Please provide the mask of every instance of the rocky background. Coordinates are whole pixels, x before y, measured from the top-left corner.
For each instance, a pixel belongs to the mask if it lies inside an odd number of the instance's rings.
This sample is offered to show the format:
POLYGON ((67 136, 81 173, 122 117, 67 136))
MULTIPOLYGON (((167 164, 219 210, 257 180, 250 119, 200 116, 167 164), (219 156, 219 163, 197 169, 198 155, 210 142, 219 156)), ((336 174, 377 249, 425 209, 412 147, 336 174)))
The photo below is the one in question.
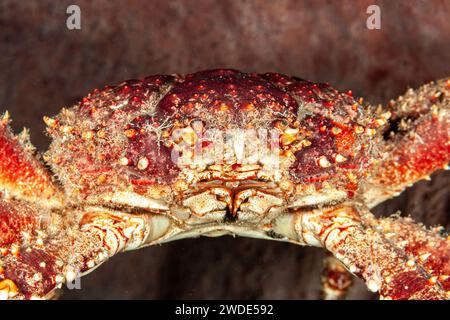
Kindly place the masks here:
MULTIPOLYGON (((42 151, 50 143, 44 132, 43 116, 55 114, 63 106, 69 106, 92 90, 130 78, 138 78, 155 73, 185 73, 209 68, 228 67, 257 72, 276 71, 332 84, 340 90, 352 89, 355 96, 363 96, 373 103, 386 102, 404 92, 407 87, 416 87, 423 83, 450 75, 450 2, 445 0, 405 0, 389 1, 365 0, 357 1, 287 0, 257 1, 213 0, 145 1, 78 0, 62 1, 0 0, 0 109, 11 111, 15 132, 26 126, 32 131, 31 141, 42 151), (81 30, 67 30, 66 25, 66 7, 75 3, 81 7, 81 30), (381 7, 381 30, 366 29, 367 7, 375 3, 381 7)), ((235 299, 316 299, 320 297, 320 273, 324 251, 269 241, 224 237, 186 240, 121 254, 81 280, 82 290, 64 290, 63 299, 204 298, 235 299)), ((376 214, 388 215, 399 210, 428 225, 450 226, 450 173, 439 172, 429 181, 420 182, 400 196, 377 207, 376 214)), ((376 297, 366 291, 361 281, 357 280, 348 297, 354 299, 371 299, 376 297)))

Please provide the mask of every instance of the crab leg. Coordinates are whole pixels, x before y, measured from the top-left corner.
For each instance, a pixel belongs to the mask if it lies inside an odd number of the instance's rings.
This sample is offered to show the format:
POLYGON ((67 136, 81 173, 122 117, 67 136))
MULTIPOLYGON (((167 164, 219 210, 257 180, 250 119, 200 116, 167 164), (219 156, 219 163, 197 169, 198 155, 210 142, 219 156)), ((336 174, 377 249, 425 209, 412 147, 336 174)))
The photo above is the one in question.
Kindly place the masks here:
POLYGON ((45 209, 39 205, 44 204, 50 207, 59 207, 62 201, 62 194, 56 187, 44 167, 34 156, 34 149, 29 142, 26 130, 18 136, 13 135, 8 126, 10 116, 6 112, 0 122, 0 298, 25 297, 33 297, 34 293, 43 294, 50 291, 54 284, 55 279, 46 275, 55 274, 57 268, 55 255, 56 247, 51 245, 46 249, 44 243, 48 234, 44 231, 43 226, 55 223, 61 220, 59 216, 49 209, 45 209))
POLYGON ((378 219, 378 228, 381 228, 386 237, 390 242, 395 243, 429 275, 428 279, 430 283, 438 283, 447 292, 447 296, 450 296, 450 237, 441 234, 442 228, 435 228, 428 230, 423 226, 416 223, 410 218, 392 217, 378 219))
POLYGON ((369 188, 365 202, 371 207, 398 194, 404 189, 419 180, 426 178, 437 169, 446 168, 450 160, 450 77, 434 83, 427 84, 416 90, 410 89, 407 93, 391 103, 388 108, 380 111, 390 116, 385 129, 385 141, 381 148, 382 160, 374 168, 369 176, 369 188))
POLYGON ((136 248, 154 240, 163 235, 169 226, 168 218, 161 216, 115 213, 96 211, 91 212, 71 211, 73 218, 66 217, 69 221, 61 222, 60 217, 64 212, 54 213, 42 208, 33 207, 26 203, 13 200, 2 200, 0 204, 0 298, 28 299, 33 298, 50 298, 58 287, 65 281, 72 281, 75 277, 83 275, 91 271, 112 256, 122 251, 136 248))
POLYGON ((416 241, 416 236, 407 232, 398 233, 397 237, 407 239, 411 244, 410 248, 394 244, 384 230, 384 226, 391 230, 402 229, 401 223, 394 220, 385 220, 379 223, 370 212, 363 208, 348 206, 342 206, 336 209, 318 210, 308 213, 299 213, 295 223, 295 229, 301 241, 306 244, 324 247, 343 263, 350 272, 364 279, 369 290, 379 293, 385 299, 448 299, 449 295, 447 285, 448 262, 450 255, 448 241, 425 231, 421 242, 416 241), (416 252, 420 248, 428 253, 436 254, 436 260, 440 260, 440 264, 434 263, 429 267, 423 266, 416 252))
POLYGON ((344 299, 347 294, 348 289, 349 289, 353 282, 352 276, 347 270, 343 264, 333 256, 329 253, 324 260, 324 267, 322 275, 323 300, 337 300, 344 299))
POLYGON ((1 197, 0 203, 0 299, 13 299, 51 298, 57 289, 67 277, 70 281, 75 275, 73 270, 81 270, 86 264, 86 260, 100 247, 92 236, 82 233, 76 223, 77 216, 66 215, 64 211, 53 210, 24 201, 1 197))

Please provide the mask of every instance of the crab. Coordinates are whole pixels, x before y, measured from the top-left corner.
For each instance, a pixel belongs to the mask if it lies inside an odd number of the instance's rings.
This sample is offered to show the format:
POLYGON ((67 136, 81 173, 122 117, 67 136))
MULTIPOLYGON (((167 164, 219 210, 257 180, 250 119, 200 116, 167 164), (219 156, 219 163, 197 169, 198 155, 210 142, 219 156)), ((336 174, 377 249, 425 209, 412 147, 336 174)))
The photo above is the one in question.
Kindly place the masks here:
POLYGON ((439 169, 445 169, 450 159, 450 78, 427 84, 416 90, 409 89, 403 96, 385 106, 374 106, 353 97, 351 92, 339 92, 330 86, 276 73, 257 74, 219 68, 186 75, 159 75, 124 82, 116 86, 94 91, 71 108, 64 108, 56 117, 44 117, 52 142, 47 152, 39 155, 29 141, 27 130, 15 136, 9 127, 9 116, 6 112, 0 123, 0 296, 4 299, 48 299, 54 297, 61 285, 93 270, 119 252, 191 237, 233 235, 288 242, 304 246, 316 246, 328 250, 322 282, 325 299, 338 299, 344 297, 354 275, 364 280, 369 291, 377 292, 384 299, 448 299, 450 295, 450 240, 440 227, 429 228, 399 215, 377 218, 369 211, 376 205, 399 194, 402 190, 439 169))

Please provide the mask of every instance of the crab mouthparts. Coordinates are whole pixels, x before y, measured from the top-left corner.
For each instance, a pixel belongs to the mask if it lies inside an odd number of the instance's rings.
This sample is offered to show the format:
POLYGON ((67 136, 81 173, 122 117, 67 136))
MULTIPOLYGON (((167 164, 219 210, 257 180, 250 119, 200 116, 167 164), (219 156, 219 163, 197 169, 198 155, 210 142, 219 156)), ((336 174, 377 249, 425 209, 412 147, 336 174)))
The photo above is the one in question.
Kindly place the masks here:
POLYGON ((197 186, 196 191, 185 194, 182 201, 182 206, 188 209, 194 217, 202 218, 203 221, 218 218, 220 214, 224 220, 230 222, 238 220, 241 221, 259 221, 264 217, 277 208, 281 207, 284 203, 279 193, 275 192, 272 183, 245 182, 233 181, 219 184, 212 182, 201 184, 197 186))

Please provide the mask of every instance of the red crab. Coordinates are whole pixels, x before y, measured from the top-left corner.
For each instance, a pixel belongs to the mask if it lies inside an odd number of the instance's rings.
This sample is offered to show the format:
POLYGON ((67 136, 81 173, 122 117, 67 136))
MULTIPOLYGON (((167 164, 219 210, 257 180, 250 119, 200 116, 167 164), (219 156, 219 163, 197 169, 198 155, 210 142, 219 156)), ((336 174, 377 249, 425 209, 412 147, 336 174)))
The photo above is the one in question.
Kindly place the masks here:
POLYGON ((204 236, 239 235, 323 247, 331 253, 323 281, 325 298, 341 298, 351 281, 345 270, 365 280, 368 288, 386 299, 448 299, 450 295, 450 241, 438 228, 428 229, 407 218, 393 217, 376 219, 369 211, 375 205, 398 194, 409 185, 446 166, 450 158, 449 124, 450 78, 412 90, 383 108, 370 106, 346 93, 339 93, 330 86, 274 73, 258 74, 226 70, 212 70, 181 76, 157 75, 94 91, 71 109, 64 109, 55 118, 44 118, 53 141, 41 159, 30 144, 26 132, 15 137, 8 128, 9 116, 5 114, 0 125, 0 297, 17 299, 50 298, 62 283, 92 270, 118 252, 188 237, 204 236))

